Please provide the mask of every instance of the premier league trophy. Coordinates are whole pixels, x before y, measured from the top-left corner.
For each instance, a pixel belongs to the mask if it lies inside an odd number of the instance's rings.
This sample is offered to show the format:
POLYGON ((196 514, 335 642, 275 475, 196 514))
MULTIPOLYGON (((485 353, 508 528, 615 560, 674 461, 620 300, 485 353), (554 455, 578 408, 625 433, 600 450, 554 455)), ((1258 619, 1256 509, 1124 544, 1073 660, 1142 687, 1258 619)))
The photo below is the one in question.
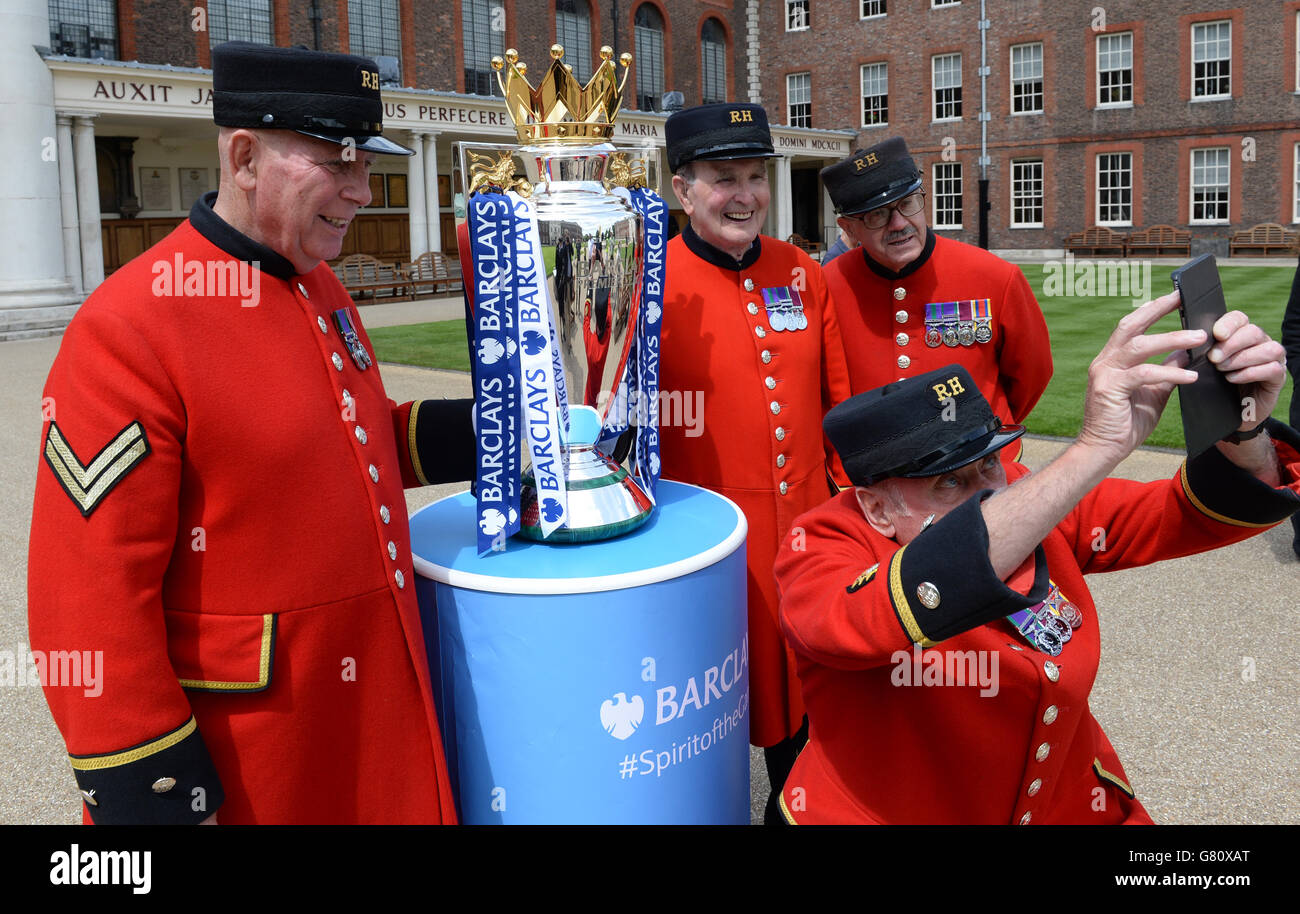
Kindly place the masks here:
POLYGON ((461 234, 476 411, 476 491, 446 497, 411 516, 411 543, 431 676, 460 818, 467 823, 742 823, 750 821, 745 516, 732 501, 704 489, 659 478, 658 393, 667 207, 646 185, 641 152, 620 153, 610 142, 622 92, 611 50, 602 47, 600 67, 584 87, 575 80, 555 45, 550 66, 533 89, 514 50, 494 62, 520 145, 460 144, 461 168, 470 195, 461 234), (464 532, 477 526, 477 550, 467 549, 464 532))
MULTIPOLYGON (((555 44, 549 68, 534 90, 514 49, 492 61, 521 145, 493 158, 464 143, 462 173, 469 175, 468 226, 473 257, 471 358, 477 407, 478 463, 476 486, 479 554, 500 549, 513 533, 548 542, 583 542, 618 536, 640 526, 652 515, 658 473, 658 354, 667 207, 646 184, 644 170, 610 144, 627 73, 618 81, 611 49, 601 48, 601 64, 585 87, 562 62, 563 48, 555 44), (516 177, 515 157, 521 159, 526 177, 516 177)), ((619 61, 626 71, 632 56, 624 53, 619 61)))

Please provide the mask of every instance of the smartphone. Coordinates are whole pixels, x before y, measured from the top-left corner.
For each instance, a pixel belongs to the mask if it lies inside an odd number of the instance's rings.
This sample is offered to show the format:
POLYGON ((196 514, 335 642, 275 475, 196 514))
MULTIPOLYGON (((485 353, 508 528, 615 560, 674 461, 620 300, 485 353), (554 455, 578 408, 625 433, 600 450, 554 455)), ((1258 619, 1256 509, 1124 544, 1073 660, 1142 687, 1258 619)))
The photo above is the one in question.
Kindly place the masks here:
POLYGON ((1236 430, 1241 425, 1243 404, 1240 392, 1208 358, 1208 353, 1214 343, 1212 329, 1215 322, 1226 313, 1226 304, 1214 254, 1202 254, 1173 272, 1171 278, 1180 295, 1180 317, 1184 329, 1200 329, 1206 332, 1206 342, 1189 350, 1188 369, 1198 372, 1198 381, 1178 387, 1188 457, 1196 456, 1236 430))

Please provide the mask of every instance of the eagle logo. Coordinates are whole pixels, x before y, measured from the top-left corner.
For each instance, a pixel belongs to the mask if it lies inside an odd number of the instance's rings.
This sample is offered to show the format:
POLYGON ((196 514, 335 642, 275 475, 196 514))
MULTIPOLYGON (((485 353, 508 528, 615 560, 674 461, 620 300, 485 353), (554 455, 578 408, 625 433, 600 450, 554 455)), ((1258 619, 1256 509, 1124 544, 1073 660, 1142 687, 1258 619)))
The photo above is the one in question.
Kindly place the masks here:
POLYGON ((629 700, 624 692, 614 693, 613 699, 605 699, 600 708, 600 719, 603 727, 608 734, 620 740, 625 740, 635 732, 642 720, 644 712, 644 704, 640 695, 635 695, 629 700))

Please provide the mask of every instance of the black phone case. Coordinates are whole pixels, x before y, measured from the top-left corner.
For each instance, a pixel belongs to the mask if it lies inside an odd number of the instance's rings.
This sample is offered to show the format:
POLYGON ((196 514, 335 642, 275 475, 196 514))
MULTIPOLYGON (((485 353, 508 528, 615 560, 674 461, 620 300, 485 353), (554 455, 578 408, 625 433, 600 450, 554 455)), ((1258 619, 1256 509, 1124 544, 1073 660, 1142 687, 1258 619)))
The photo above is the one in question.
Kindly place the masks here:
POLYGON ((1207 450, 1239 427, 1241 423, 1242 399, 1238 386, 1230 382, 1206 356, 1213 344, 1212 326, 1227 310, 1214 254, 1204 254, 1195 258, 1170 274, 1175 286, 1181 293, 1180 314, 1184 329, 1201 329, 1207 333, 1207 343, 1187 351, 1191 360, 1187 367, 1199 374, 1196 382, 1178 387, 1187 455, 1193 457, 1207 450))

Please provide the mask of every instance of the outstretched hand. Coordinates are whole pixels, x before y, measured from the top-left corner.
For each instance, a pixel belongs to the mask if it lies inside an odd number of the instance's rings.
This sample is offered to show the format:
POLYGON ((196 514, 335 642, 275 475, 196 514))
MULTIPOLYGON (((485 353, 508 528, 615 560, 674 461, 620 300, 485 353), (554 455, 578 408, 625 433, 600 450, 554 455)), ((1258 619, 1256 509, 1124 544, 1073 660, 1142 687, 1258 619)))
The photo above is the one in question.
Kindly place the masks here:
MULTIPOLYGON (((1153 334, 1146 333, 1159 319, 1178 307, 1179 295, 1176 291, 1146 303, 1123 317, 1099 354, 1090 365, 1082 428, 1078 438, 1079 443, 1106 455, 1116 464, 1139 446, 1151 433, 1176 385, 1196 381, 1196 373, 1186 368, 1186 350, 1207 342, 1204 330, 1182 330, 1153 334), (1150 357, 1167 354, 1161 363, 1149 362, 1150 357)), ((1235 357, 1243 351, 1244 344, 1235 346, 1224 358, 1235 357)))

